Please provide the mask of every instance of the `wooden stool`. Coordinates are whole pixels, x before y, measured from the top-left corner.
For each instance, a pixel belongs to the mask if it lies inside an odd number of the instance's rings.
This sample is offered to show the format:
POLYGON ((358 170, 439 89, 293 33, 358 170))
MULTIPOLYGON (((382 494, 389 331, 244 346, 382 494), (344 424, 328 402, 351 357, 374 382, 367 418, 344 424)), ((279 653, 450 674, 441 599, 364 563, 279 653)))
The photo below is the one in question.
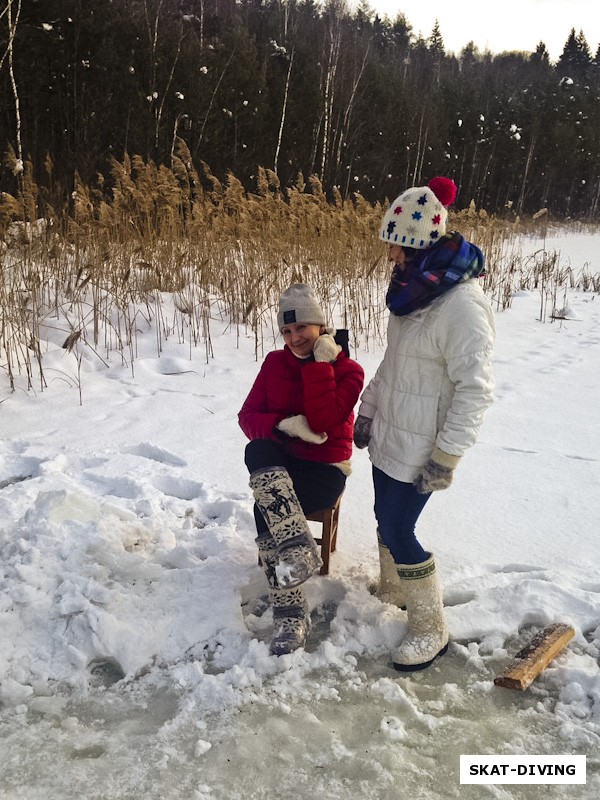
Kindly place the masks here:
MULTIPOLYGON (((321 556, 323 563, 319 574, 324 575, 329 574, 329 568, 330 556, 336 549, 340 508, 342 495, 340 495, 333 506, 322 510, 316 511, 306 516, 307 521, 317 522, 322 524, 322 533, 320 538, 314 537, 317 544, 321 545, 321 556)), ((258 560, 258 565, 263 564, 259 555, 258 560)))
POLYGON ((340 508, 342 495, 340 495, 332 507, 317 511, 306 516, 306 520, 322 523, 322 534, 320 538, 315 537, 315 541, 321 545, 321 556, 323 564, 319 574, 324 575, 329 574, 329 570, 330 554, 336 550, 340 508))

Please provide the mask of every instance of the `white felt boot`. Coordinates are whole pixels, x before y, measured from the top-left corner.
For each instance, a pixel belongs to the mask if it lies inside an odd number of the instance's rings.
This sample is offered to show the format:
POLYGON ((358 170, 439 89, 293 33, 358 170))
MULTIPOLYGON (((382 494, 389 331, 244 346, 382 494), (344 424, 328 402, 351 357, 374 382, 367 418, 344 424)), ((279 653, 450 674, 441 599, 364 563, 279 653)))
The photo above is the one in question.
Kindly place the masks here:
POLYGON ((401 581, 392 555, 389 549, 381 540, 378 533, 378 544, 380 571, 380 578, 378 587, 374 595, 382 602, 391 604, 401 608, 405 607, 401 581))
POLYGON ((437 575, 433 556, 431 554, 425 562, 412 565, 396 565, 401 582, 408 615, 408 633, 392 654, 395 669, 402 671, 416 671, 428 667, 436 657, 447 651, 449 636, 443 606, 442 590, 437 575))

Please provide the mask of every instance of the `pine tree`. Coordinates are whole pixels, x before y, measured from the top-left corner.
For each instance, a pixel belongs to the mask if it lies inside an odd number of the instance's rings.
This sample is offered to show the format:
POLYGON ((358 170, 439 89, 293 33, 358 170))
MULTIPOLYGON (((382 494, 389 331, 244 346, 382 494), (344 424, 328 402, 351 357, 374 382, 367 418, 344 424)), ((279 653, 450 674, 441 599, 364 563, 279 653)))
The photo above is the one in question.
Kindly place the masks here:
POLYGON ((436 18, 432 31, 428 40, 428 49, 436 61, 441 61, 445 54, 445 47, 438 20, 436 18))
POLYGON ((592 59, 590 49, 582 30, 577 35, 574 28, 572 28, 557 64, 557 69, 560 75, 581 79, 585 79, 589 71, 592 59))
MULTIPOLYGON (((532 53, 481 54, 473 41, 457 56, 447 54, 437 20, 429 37, 415 36, 407 16, 399 13, 394 20, 374 14, 366 0, 351 15, 340 0, 196 0, 40 0, 21 4, 21 14, 11 46, 12 76, 9 61, 9 15, 0 13, 0 156, 16 145, 15 79, 18 92, 23 154, 31 156, 37 180, 44 186, 44 164, 47 152, 53 161, 53 186, 71 186, 75 170, 88 185, 98 171, 108 176, 110 159, 138 155, 169 166, 182 140, 195 163, 205 161, 220 182, 231 172, 252 191, 259 167, 276 166, 282 185, 290 185, 298 174, 320 173, 328 196, 337 185, 343 196, 359 190, 367 200, 380 200, 439 172, 451 176, 461 185, 459 200, 495 211, 510 201, 526 214, 544 204, 557 214, 599 211, 600 179, 596 177, 600 154, 600 46, 593 57, 583 32, 572 30, 556 67, 542 41, 532 53)), ((16 180, 0 159, 0 179, 10 192, 16 180)))
POLYGON ((530 62, 535 65, 540 65, 549 66, 549 54, 545 44, 543 41, 540 41, 536 47, 536 51, 532 54, 530 58, 530 62))
POLYGON ((442 64, 444 60, 445 52, 444 43, 437 18, 427 43, 432 63, 436 83, 439 87, 442 64))

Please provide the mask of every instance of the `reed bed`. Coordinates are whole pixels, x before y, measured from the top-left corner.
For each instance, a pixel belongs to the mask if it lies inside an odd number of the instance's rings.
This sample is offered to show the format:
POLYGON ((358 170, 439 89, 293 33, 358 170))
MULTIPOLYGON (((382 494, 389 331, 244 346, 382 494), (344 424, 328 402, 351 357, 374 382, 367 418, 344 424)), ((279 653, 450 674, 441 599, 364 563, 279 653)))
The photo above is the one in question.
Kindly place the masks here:
MULTIPOLYGON (((0 195, 0 380, 14 390, 19 378, 25 388, 43 391, 48 385, 48 351, 55 347, 71 351, 77 360, 79 382, 82 353, 108 364, 115 355, 134 372, 140 331, 153 330, 159 355, 166 339, 175 337, 191 356, 200 347, 206 360, 212 358, 212 332, 233 327, 239 336, 253 333, 257 360, 273 345, 275 312, 280 292, 292 282, 310 282, 336 325, 351 329, 354 348, 385 339, 385 292, 390 273, 376 232, 384 207, 367 203, 361 196, 326 198, 318 178, 299 175, 294 186, 282 187, 275 173, 260 168, 255 192, 247 192, 233 174, 222 184, 202 162, 197 170, 184 143, 178 139, 171 169, 135 157, 113 162, 110 176, 98 175, 93 186, 84 185, 77 176, 68 202, 51 183, 52 165, 47 163, 48 185, 35 186, 30 163, 23 172, 18 193, 0 195)), ((563 266, 558 255, 543 248, 525 259, 520 253, 519 238, 527 233, 543 238, 550 224, 543 211, 532 220, 502 219, 471 207, 451 216, 450 225, 480 245, 488 259, 483 288, 498 309, 509 308, 514 292, 523 289, 540 291, 540 320, 553 317, 568 288, 600 292, 600 276, 584 268, 578 271, 563 266)))

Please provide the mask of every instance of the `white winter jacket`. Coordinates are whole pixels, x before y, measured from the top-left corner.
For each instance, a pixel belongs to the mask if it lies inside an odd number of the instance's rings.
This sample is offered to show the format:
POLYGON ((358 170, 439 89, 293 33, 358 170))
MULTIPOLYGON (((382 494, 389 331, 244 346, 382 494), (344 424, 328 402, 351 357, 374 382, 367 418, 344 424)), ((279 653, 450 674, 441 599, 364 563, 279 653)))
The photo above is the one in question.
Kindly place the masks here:
POLYGON ((494 385, 491 363, 495 329, 494 313, 477 280, 469 279, 454 287, 425 307, 405 316, 389 315, 387 346, 382 363, 361 396, 359 414, 372 419, 369 453, 372 463, 388 475, 399 481, 412 482, 419 470, 427 461, 435 446, 453 456, 461 456, 475 442, 485 411, 492 401, 494 385))

